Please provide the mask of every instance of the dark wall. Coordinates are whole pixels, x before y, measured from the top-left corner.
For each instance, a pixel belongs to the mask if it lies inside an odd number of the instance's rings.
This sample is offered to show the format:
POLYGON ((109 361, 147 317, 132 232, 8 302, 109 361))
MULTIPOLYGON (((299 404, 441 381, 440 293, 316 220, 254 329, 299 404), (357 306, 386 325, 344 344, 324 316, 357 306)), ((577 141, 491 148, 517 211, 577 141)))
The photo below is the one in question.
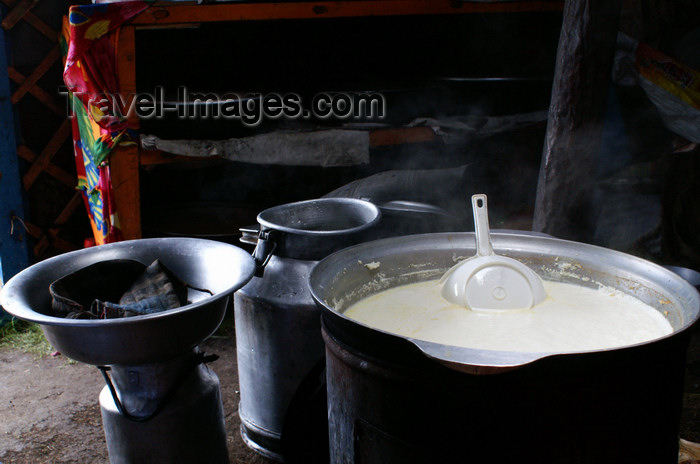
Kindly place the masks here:
MULTIPOLYGON (((372 123, 403 125, 418 117, 440 118, 470 115, 499 115, 547 109, 561 18, 561 13, 511 13, 437 16, 380 17, 345 19, 263 21, 203 25, 192 29, 138 31, 137 39, 137 85, 139 92, 153 92, 158 85, 164 88, 166 101, 176 99, 179 86, 201 93, 297 93, 306 99, 321 91, 372 91, 381 93, 386 102, 386 118, 372 123), (511 80, 479 80, 483 78, 507 78, 511 80)), ((484 180, 493 174, 493 166, 512 166, 518 171, 517 189, 515 208, 528 206, 533 200, 544 126, 532 130, 454 146, 436 142, 372 149, 370 164, 347 168, 307 168, 229 163, 195 169, 169 166, 144 173, 144 202, 222 201, 244 204, 256 209, 286 202, 317 197, 355 179, 388 169, 428 169, 469 164, 474 177, 484 180)), ((304 129, 342 125, 343 120, 267 121, 251 129, 236 121, 179 119, 172 115, 142 121, 142 133, 177 139, 226 139, 279 129, 304 129)))

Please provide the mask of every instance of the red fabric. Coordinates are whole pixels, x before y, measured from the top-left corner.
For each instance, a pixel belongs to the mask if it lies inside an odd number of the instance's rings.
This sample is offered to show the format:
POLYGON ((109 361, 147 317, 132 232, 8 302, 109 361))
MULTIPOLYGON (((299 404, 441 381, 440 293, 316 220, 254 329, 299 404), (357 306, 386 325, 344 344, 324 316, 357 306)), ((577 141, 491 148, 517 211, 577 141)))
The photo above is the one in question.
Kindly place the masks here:
POLYGON ((129 126, 126 118, 112 106, 112 98, 120 95, 116 69, 118 29, 126 22, 147 8, 151 2, 141 1, 116 3, 72 6, 64 22, 61 46, 64 52, 64 81, 69 91, 73 116, 72 123, 75 159, 79 182, 78 187, 82 192, 92 227, 95 241, 98 245, 123 239, 119 226, 111 183, 108 161, 111 150, 118 144, 129 138, 129 126), (97 107, 105 107, 104 111, 97 107))

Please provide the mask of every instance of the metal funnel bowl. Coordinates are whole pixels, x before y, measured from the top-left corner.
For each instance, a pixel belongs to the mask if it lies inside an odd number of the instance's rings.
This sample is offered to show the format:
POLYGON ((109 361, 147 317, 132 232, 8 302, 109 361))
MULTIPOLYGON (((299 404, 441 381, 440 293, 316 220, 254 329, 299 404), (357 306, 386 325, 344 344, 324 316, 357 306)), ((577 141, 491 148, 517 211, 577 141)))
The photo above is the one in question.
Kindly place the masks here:
POLYGON ((191 350, 215 331, 224 317, 229 296, 246 283, 253 276, 255 265, 251 256, 236 246, 208 240, 187 238, 156 238, 121 242, 75 251, 51 258, 29 267, 9 280, 0 293, 0 304, 9 313, 21 319, 39 324, 51 345, 69 358, 92 365, 137 365, 168 360, 191 350), (58 278, 98 262, 112 259, 132 259, 147 265, 158 259, 176 275, 191 286, 210 290, 214 295, 191 291, 188 300, 192 304, 158 313, 117 319, 95 320, 66 319, 52 316, 49 285, 58 278))

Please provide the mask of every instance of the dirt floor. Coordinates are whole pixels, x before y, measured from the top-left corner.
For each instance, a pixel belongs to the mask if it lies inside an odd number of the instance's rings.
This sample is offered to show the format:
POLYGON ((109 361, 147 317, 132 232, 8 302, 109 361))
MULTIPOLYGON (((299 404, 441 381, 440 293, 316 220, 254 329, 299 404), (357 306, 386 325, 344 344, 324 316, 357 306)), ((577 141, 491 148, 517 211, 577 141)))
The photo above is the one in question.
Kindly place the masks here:
MULTIPOLYGON (((70 361, 63 356, 39 356, 3 348, 0 352, 0 464, 101 464, 109 462, 101 418, 98 396, 104 385, 104 380, 96 367, 70 361)), ((219 354, 219 359, 208 366, 216 372, 220 380, 226 421, 228 448, 231 463, 260 464, 269 464, 273 462, 258 455, 245 446, 239 432, 240 422, 237 411, 239 403, 235 343, 232 337, 209 338, 199 347, 207 353, 219 354)))
MULTIPOLYGON (((97 368, 69 361, 63 356, 47 356, 39 357, 12 349, 2 349, 0 355, 0 464, 15 464, 108 463, 108 456, 101 421, 98 394, 105 384, 97 368)), ((220 338, 211 338, 200 346, 205 352, 218 354, 221 358, 210 365, 220 378, 225 410, 230 463, 267 464, 273 463, 257 455, 243 444, 239 433, 237 369, 234 338, 225 336, 220 338)), ((681 437, 700 443, 700 330, 696 330, 689 350, 685 400, 681 431, 681 437)))

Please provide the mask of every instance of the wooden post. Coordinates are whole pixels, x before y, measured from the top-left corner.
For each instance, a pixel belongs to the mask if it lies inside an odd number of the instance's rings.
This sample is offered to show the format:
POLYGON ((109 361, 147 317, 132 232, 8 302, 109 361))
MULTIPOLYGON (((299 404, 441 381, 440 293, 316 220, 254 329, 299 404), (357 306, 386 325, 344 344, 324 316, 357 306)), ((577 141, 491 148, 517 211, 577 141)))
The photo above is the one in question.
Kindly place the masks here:
POLYGON ((358 17, 381 16, 452 14, 497 13, 511 13, 537 11, 560 11, 562 7, 562 0, 534 0, 469 2, 446 0, 353 0, 349 1, 333 0, 331 1, 313 1, 263 2, 259 1, 232 3, 212 3, 200 5, 188 3, 156 2, 152 7, 138 15, 130 23, 136 25, 147 25, 188 24, 206 22, 257 20, 358 17))
MULTIPOLYGON (((141 218, 139 164, 139 148, 137 144, 120 144, 111 152, 109 164, 115 203, 122 233, 126 240, 141 238, 141 218)), ((119 89, 124 99, 136 94, 135 61, 135 27, 130 25, 125 25, 119 31, 117 54, 117 68, 119 89)), ((134 112, 129 114, 129 122, 138 127, 138 115, 134 112)))
POLYGON ((533 229, 567 239, 584 241, 591 236, 593 226, 590 216, 591 189, 600 147, 603 120, 607 94, 611 81, 611 71, 616 42, 621 4, 621 0, 567 0, 565 3, 545 143, 538 182, 533 229))

